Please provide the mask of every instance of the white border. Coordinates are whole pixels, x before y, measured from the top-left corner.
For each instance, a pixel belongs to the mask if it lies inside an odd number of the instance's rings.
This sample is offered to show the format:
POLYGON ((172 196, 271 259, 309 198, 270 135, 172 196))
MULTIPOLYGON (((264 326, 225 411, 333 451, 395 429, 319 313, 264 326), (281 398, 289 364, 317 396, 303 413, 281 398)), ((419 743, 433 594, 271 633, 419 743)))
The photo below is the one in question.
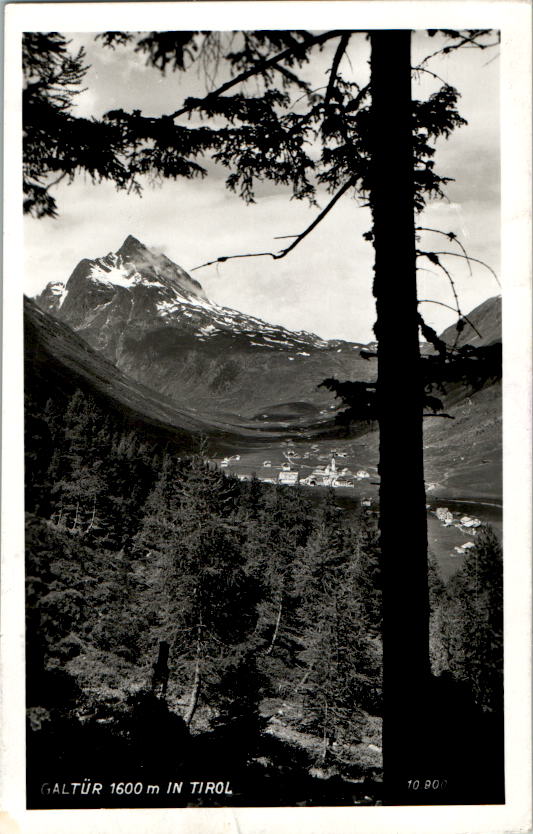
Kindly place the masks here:
MULTIPOLYGON (((2 695, 1 802, 0 830, 56 834, 122 832, 180 832, 288 832, 300 827, 310 834, 329 831, 475 834, 513 834, 530 830, 531 822, 531 368, 531 8, 529 2, 424 2, 396 0, 310 2, 277 2, 127 3, 53 3, 9 4, 6 8, 5 71, 5 176, 4 271, 2 535, 3 567, 1 626, 2 695), (308 28, 496 28, 502 30, 502 113, 503 321, 504 337, 504 521, 506 756, 506 806, 483 806, 364 808, 189 809, 78 811, 26 811, 24 807, 23 585, 22 348, 22 259, 20 115, 20 34, 23 30, 66 31, 196 29, 299 28, 308 28)), ((458 757, 468 756, 468 740, 458 753, 458 757)))

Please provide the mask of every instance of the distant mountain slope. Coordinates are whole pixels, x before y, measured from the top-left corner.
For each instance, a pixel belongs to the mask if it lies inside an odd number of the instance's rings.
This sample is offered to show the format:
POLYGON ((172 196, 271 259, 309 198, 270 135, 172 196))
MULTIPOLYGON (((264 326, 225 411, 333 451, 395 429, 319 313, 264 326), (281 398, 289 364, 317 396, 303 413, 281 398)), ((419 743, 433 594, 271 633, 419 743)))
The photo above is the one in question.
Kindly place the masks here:
MULTIPOLYGON (((436 393, 443 401, 446 413, 453 418, 429 417, 424 419, 424 446, 425 474, 429 497, 465 498, 469 496, 481 499, 501 501, 502 495, 502 400, 501 379, 485 384, 479 391, 459 382, 444 385, 445 391, 436 393)), ((466 316, 473 326, 467 323, 459 334, 455 325, 449 327, 439 336, 447 345, 461 347, 468 344, 478 347, 501 343, 501 296, 496 296, 486 300, 466 316)), ((377 429, 365 436, 368 452, 377 460, 379 440, 377 429)), ((430 345, 424 344, 422 353, 432 352, 430 345)))
POLYGON ((202 430, 202 425, 186 414, 178 415, 174 407, 166 403, 153 392, 127 378, 110 362, 94 350, 67 326, 57 321, 36 306, 32 300, 24 298, 25 387, 27 392, 49 392, 50 396, 71 395, 78 388, 97 397, 109 409, 130 416, 135 423, 144 423, 157 431, 168 432, 175 440, 177 434, 189 444, 191 434, 202 430))
POLYGON ((31 299, 24 299, 25 351, 25 388, 28 393, 38 393, 42 397, 68 395, 79 389, 97 398, 105 409, 125 415, 137 427, 164 440, 166 437, 182 444, 185 450, 195 448, 199 437, 203 435, 215 440, 218 448, 233 448, 244 443, 279 435, 279 431, 270 431, 242 423, 233 425, 214 418, 207 419, 189 409, 177 408, 175 404, 126 376, 101 354, 92 348, 68 326, 56 320, 42 310, 31 299))
POLYGON ((455 344, 459 347, 469 344, 475 347, 493 344, 502 340, 502 327, 501 296, 494 296, 484 301, 466 315, 468 320, 461 332, 457 335, 456 325, 452 325, 441 333, 441 339, 449 345, 455 344))
POLYGON ((130 235, 116 252, 95 260, 81 260, 65 285, 58 281, 48 285, 36 300, 41 308, 68 324, 94 348, 100 351, 130 377, 171 398, 178 404, 187 404, 210 413, 233 413, 259 419, 261 413, 288 402, 303 402, 313 406, 317 412, 331 403, 331 396, 317 385, 326 377, 370 379, 374 369, 358 354, 362 345, 338 340, 326 341, 311 333, 291 331, 210 302, 199 284, 165 256, 152 251, 130 235))
MULTIPOLYGON (((425 420, 424 435, 427 483, 435 483, 436 494, 444 494, 449 497, 464 497, 465 493, 480 498, 502 500, 502 399, 501 380, 497 380, 475 392, 464 386, 450 386, 449 395, 444 397, 447 412, 454 416, 453 420, 429 418, 425 420)), ((451 346, 457 338, 457 348, 467 344, 477 347, 494 345, 502 342, 501 295, 486 300, 467 314, 468 321, 458 336, 455 325, 448 328, 441 334, 441 339, 451 346)))

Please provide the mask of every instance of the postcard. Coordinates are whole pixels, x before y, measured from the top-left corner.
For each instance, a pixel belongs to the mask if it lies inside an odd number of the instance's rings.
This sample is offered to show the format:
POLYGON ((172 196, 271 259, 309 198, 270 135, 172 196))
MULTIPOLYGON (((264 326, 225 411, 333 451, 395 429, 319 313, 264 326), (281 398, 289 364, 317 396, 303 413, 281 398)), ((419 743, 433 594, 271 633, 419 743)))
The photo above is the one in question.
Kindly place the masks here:
POLYGON ((2 533, 2 814, 6 832, 264 831, 521 832, 531 827, 531 194, 530 5, 519 2, 267 2, 13 3, 6 6, 2 533))

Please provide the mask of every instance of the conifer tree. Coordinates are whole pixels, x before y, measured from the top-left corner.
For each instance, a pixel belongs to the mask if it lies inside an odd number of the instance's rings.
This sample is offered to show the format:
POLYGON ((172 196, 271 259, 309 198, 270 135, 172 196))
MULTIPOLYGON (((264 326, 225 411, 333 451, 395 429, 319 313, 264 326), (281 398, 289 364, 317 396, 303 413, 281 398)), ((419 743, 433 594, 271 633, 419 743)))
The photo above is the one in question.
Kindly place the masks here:
POLYGON ((380 708, 381 653, 378 639, 368 627, 363 604, 364 590, 361 586, 362 573, 359 562, 361 555, 357 531, 339 525, 327 526, 321 521, 316 527, 306 547, 301 550, 295 565, 295 586, 300 600, 299 613, 303 650, 297 655, 304 672, 296 688, 303 694, 304 725, 317 731, 323 739, 322 759, 326 759, 333 739, 350 743, 359 741, 364 722, 364 711, 377 712, 380 708))
POLYGON ((54 32, 28 32, 23 35, 22 61, 24 76, 23 103, 24 134, 23 141, 24 163, 24 211, 38 217, 57 215, 57 204, 49 189, 67 176, 71 182, 79 173, 89 175, 94 181, 111 180, 119 187, 126 187, 128 180, 127 172, 117 157, 119 135, 113 126, 94 119, 85 119, 74 115, 73 107, 88 68, 83 48, 74 55, 69 49, 69 42, 62 34, 54 32))
POLYGON ((100 472, 102 457, 94 457, 94 440, 97 433, 97 410, 94 402, 85 396, 78 390, 70 400, 65 415, 62 437, 57 438, 60 452, 52 492, 55 497, 55 509, 52 518, 58 525, 79 534, 85 534, 99 525, 100 502, 104 493, 104 484, 100 472))
POLYGON ((503 570, 501 545, 491 529, 485 526, 476 536, 475 547, 470 549, 465 557, 463 566, 450 580, 448 589, 447 624, 448 650, 451 670, 457 678, 467 683, 477 704, 485 711, 501 713, 503 706, 503 570))
POLYGON ((292 653, 294 632, 292 621, 295 604, 292 585, 292 566, 298 549, 306 543, 312 527, 311 507, 302 490, 279 486, 267 493, 254 537, 247 542, 248 562, 252 574, 261 582, 263 590, 258 628, 266 640, 266 655, 274 655, 279 651, 292 653))
POLYGON ((244 663, 250 671, 250 699, 254 699, 253 659, 250 655, 251 643, 256 621, 257 592, 254 583, 246 572, 242 552, 242 533, 237 518, 238 484, 196 459, 176 477, 176 469, 172 462, 167 462, 148 502, 148 511, 135 546, 137 552, 150 548, 143 560, 143 604, 152 606, 152 641, 166 639, 171 645, 171 675, 185 702, 184 718, 190 726, 200 702, 216 709, 219 699, 224 699, 224 681, 232 686, 230 668, 241 669, 244 663))

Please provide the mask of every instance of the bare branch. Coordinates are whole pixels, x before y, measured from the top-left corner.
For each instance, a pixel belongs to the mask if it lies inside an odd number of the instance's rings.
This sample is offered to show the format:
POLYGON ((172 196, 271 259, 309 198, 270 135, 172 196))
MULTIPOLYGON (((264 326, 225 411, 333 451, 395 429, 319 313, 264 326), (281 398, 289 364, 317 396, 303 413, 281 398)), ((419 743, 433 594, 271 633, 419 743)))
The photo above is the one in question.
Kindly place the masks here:
POLYGON ((67 176, 67 172, 65 171, 58 177, 53 181, 47 185, 46 184, 45 190, 47 191, 58 184, 67 176))
POLYGON ((435 276, 438 277, 437 273, 434 271, 423 267, 417 266, 417 272, 423 271, 435 276))
POLYGON ((430 303, 442 306, 459 314, 460 318, 469 324, 479 337, 482 338, 481 334, 470 319, 455 308, 443 302, 441 302, 431 299, 419 299, 418 303, 430 303))
POLYGON ((441 230, 429 227, 416 227, 415 231, 426 231, 434 233, 439 234, 446 237, 451 241, 456 243, 461 249, 465 257, 468 261, 470 275, 472 275, 472 271, 470 265, 470 260, 475 260, 470 258, 465 248, 455 233, 451 232, 445 232, 441 230))
POLYGON ((275 259, 281 257, 281 255, 270 252, 261 252, 259 253, 249 253, 226 256, 222 256, 193 268, 189 271, 195 271, 205 267, 207 267, 217 263, 223 263, 229 260, 242 258, 261 257, 268 256, 275 259))
POLYGON ((459 302, 453 279, 449 271, 440 261, 437 254, 432 251, 430 252, 426 252, 421 250, 417 250, 417 256, 422 256, 426 257, 433 263, 441 269, 447 276, 451 286, 452 290, 456 303, 456 311, 460 314, 459 302))
POLYGON ((412 67, 412 72, 417 73, 422 72, 427 74, 438 80, 447 87, 449 87, 449 83, 438 74, 420 65, 412 67))
POLYGON ((222 263, 232 259, 268 256, 276 260, 283 258, 297 246, 314 229, 331 210, 338 201, 354 183, 354 179, 350 179, 334 196, 323 210, 319 214, 311 224, 300 234, 296 235, 284 236, 285 237, 293 237, 296 239, 287 248, 277 253, 270 252, 250 253, 226 256, 222 256, 191 269, 193 271, 218 263, 222 263))
POLYGON ((446 418, 451 419, 455 419, 455 417, 446 413, 423 413, 422 416, 424 418, 429 417, 446 418))
POLYGON ((443 302, 438 301, 431 299, 420 299, 419 298, 418 303, 430 303, 445 307, 445 308, 450 310, 454 312, 457 312, 456 308, 453 307, 443 302))
POLYGON ((279 258, 283 257, 289 253, 297 245, 314 229, 331 210, 338 201, 354 184, 355 181, 353 177, 345 183, 334 196, 327 205, 307 228, 304 232, 297 236, 294 242, 282 253, 277 256, 279 258))
POLYGON ((465 252, 462 246, 463 250, 463 254, 456 253, 447 251, 437 251, 432 254, 439 255, 448 255, 463 258, 470 262, 474 262, 479 264, 483 266, 489 270, 501 288, 501 284, 495 272, 489 265, 482 261, 476 258, 471 257, 465 252))
POLYGON ((426 257, 443 271, 447 277, 450 284, 456 305, 456 311, 459 317, 463 318, 454 281, 450 272, 439 260, 437 253, 417 250, 417 256, 422 256, 426 257))

